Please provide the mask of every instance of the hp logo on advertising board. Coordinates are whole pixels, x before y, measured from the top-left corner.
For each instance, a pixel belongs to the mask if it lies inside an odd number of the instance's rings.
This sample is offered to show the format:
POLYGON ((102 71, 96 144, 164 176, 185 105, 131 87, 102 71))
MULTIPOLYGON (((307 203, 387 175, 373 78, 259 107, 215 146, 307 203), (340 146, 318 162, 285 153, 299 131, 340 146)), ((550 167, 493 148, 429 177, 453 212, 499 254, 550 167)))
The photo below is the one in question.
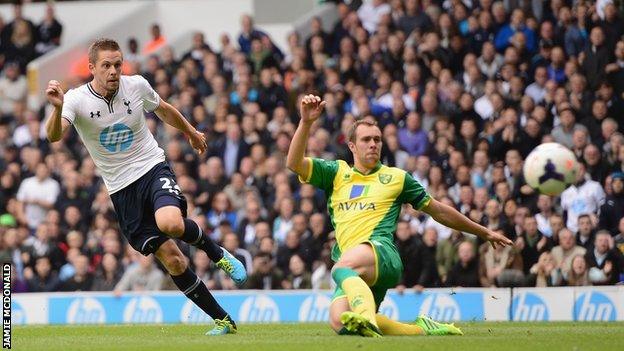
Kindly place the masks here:
POLYGON ((12 301, 11 306, 11 323, 15 325, 23 325, 27 323, 26 313, 23 307, 18 303, 14 301, 12 301))
POLYGON ((331 303, 330 298, 324 295, 320 294, 312 294, 305 299, 301 305, 299 311, 298 317, 300 322, 324 322, 329 320, 329 307, 331 303))
POLYGON ((212 322, 212 318, 209 316, 202 310, 194 304, 191 300, 187 300, 181 310, 180 315, 180 322, 187 324, 199 324, 208 323, 212 322))
POLYGON ((262 294, 263 295, 248 296, 241 306, 239 314, 239 320, 242 322, 276 322, 280 321, 280 316, 279 309, 276 304, 275 301, 266 295, 262 294))
POLYGON ((390 319, 397 320, 399 319, 399 310, 397 305, 393 299, 388 296, 386 296, 384 300, 382 302, 379 307, 379 313, 380 313, 390 318, 390 319))
POLYGON ((549 309, 541 297, 536 294, 525 292, 526 293, 521 293, 513 298, 512 305, 512 319, 515 321, 545 321, 549 320, 549 309))
POLYGON ((574 312, 575 320, 582 321, 616 321, 616 308, 612 300, 607 296, 600 292, 594 291, 580 294, 577 298, 574 305, 574 312))
POLYGON ((97 299, 86 297, 88 298, 78 298, 72 301, 67 312, 67 323, 72 324, 94 324, 105 323, 106 319, 106 313, 101 303, 97 299))
POLYGON ((123 317, 123 321, 127 323, 161 323, 163 320, 163 314, 160 305, 151 297, 144 296, 142 297, 134 297, 128 302, 124 310, 123 317))
POLYGON ((453 321, 461 319, 461 313, 460 308, 455 299, 445 294, 441 294, 433 293, 426 297, 423 302, 420 309, 419 314, 428 316, 436 320, 445 321, 453 321))

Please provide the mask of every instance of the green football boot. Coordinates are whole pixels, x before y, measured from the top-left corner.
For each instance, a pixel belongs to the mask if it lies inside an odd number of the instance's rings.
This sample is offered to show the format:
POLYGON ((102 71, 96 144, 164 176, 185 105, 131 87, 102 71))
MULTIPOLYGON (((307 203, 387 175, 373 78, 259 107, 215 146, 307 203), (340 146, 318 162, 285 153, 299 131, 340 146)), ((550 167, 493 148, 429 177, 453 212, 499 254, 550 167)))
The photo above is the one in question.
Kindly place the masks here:
POLYGON ((437 322, 430 318, 425 316, 419 316, 414 322, 414 324, 420 327, 424 330, 426 335, 463 335, 463 332, 453 324, 449 324, 441 323, 437 322))
POLYGON ((340 321, 348 331, 366 337, 370 337, 377 338, 382 337, 381 331, 367 319, 361 315, 351 311, 346 311, 341 314, 340 321))

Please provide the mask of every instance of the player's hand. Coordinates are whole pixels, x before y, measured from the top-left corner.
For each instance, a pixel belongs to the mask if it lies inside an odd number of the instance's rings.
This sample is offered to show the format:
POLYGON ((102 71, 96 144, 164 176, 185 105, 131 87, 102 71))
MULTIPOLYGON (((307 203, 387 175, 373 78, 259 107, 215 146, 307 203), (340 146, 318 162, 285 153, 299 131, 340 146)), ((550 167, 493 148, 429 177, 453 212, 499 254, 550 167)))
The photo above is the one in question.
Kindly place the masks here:
POLYGON ((310 124, 317 120, 322 112, 326 102, 319 97, 311 94, 310 95, 306 95, 302 98, 300 106, 300 113, 302 121, 310 124))
POLYGON ((194 149, 200 154, 201 154, 206 151, 207 147, 206 137, 205 136, 202 132, 195 130, 195 131, 189 134, 188 133, 189 142, 193 149, 194 149))
POLYGON ((46 96, 49 103, 58 108, 62 107, 64 99, 64 95, 63 91, 59 82, 55 80, 50 80, 46 89, 46 96))
POLYGON ((611 273, 613 266, 612 262, 611 261, 607 261, 604 266, 603 270, 606 275, 609 275, 611 273))
POLYGON ((509 246, 513 245, 513 242, 508 238, 504 236, 504 235, 494 231, 489 230, 486 239, 491 244, 493 248, 497 248, 497 245, 502 247, 509 246))

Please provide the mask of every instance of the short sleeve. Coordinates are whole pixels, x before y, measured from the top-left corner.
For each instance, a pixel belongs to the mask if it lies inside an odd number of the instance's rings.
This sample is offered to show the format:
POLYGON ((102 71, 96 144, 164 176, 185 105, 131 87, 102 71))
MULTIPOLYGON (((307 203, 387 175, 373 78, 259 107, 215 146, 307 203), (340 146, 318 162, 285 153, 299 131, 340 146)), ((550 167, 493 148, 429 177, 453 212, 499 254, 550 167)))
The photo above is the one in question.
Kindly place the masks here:
POLYGON ((141 76, 137 76, 139 79, 139 88, 141 92, 141 96, 143 100, 143 107, 146 112, 151 112, 158 108, 160 104, 160 98, 156 91, 152 88, 147 80, 141 76))
POLYGON ((65 118, 67 120, 73 125, 76 118, 77 112, 77 99, 73 90, 69 90, 64 97, 63 105, 61 113, 61 117, 65 118))
POLYGON ((308 174, 305 178, 299 177, 300 181, 313 185, 324 190, 328 190, 332 188, 334 179, 338 171, 338 165, 337 161, 333 161, 320 159, 316 158, 308 158, 310 161, 310 169, 308 174))
POLYGON ((408 203, 412 205, 415 209, 419 210, 428 204, 431 199, 431 197, 426 191, 422 185, 412 177, 412 175, 406 172, 405 177, 403 188, 400 198, 402 199, 402 203, 408 203))

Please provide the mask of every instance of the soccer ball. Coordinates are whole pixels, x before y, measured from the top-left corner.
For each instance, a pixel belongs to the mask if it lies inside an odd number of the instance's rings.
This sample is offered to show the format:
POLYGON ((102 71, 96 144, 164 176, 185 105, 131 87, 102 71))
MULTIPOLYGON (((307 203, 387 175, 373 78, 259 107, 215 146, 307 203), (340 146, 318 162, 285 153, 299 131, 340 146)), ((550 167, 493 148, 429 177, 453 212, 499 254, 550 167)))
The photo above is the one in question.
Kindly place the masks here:
POLYGON ((525 179, 528 185, 545 195, 558 195, 564 191, 569 185, 575 182, 578 171, 578 162, 573 152, 559 143, 544 143, 532 150, 525 161, 523 170, 525 179))

